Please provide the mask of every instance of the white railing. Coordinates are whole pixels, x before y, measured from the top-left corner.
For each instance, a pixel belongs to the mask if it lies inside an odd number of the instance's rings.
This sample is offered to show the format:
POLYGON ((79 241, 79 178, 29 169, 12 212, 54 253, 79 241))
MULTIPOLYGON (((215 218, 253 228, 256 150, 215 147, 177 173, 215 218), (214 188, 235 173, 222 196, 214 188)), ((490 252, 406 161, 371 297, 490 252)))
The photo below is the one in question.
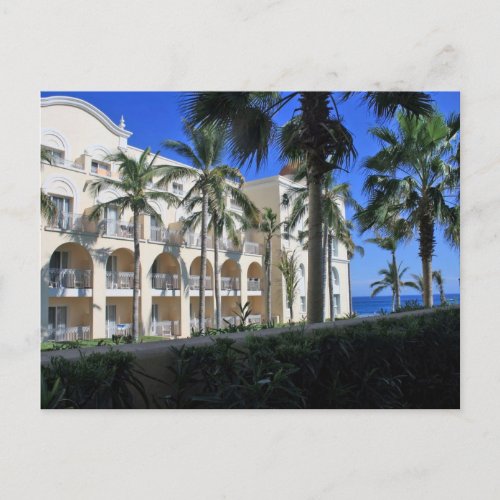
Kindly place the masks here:
POLYGON ((114 272, 106 271, 106 289, 132 289, 133 287, 134 272, 114 272))
POLYGON ((75 231, 89 233, 97 233, 98 229, 96 221, 92 221, 89 217, 85 215, 67 212, 61 212, 55 214, 51 219, 47 221, 46 228, 57 229, 65 231, 75 231))
POLYGON ((240 282, 239 278, 235 277, 221 277, 221 289, 224 290, 239 290, 240 288, 240 282))
POLYGON ((219 239, 219 248, 224 251, 231 251, 240 252, 241 250, 241 246, 236 244, 231 240, 227 239, 219 239))
MULTIPOLYGON (((103 219, 104 227, 104 231, 107 236, 112 236, 132 239, 134 236, 134 224, 130 222, 112 219, 103 219)), ((139 237, 142 238, 142 226, 143 225, 139 224, 139 237)))
POLYGON ((151 327, 151 335, 155 336, 168 337, 180 336, 179 329, 179 321, 169 320, 164 321, 153 321, 151 327))
POLYGON ((179 278, 177 274, 173 274, 154 273, 152 276, 152 288, 162 290, 166 290, 179 289, 179 278))
POLYGON ((55 341, 65 341, 88 340, 92 339, 90 326, 79 326, 69 327, 61 326, 59 327, 49 327, 45 333, 42 333, 42 341, 54 340, 55 341))
POLYGON ((244 252, 253 254, 262 255, 263 251, 262 250, 262 246, 261 244, 249 241, 245 241, 244 244, 244 252))
POLYGON ((132 333, 132 323, 110 323, 106 325, 106 334, 107 338, 111 338, 113 336, 130 336, 132 333))
POLYGON ((228 324, 232 325, 233 326, 237 326, 240 322, 240 318, 239 318, 236 316, 223 316, 222 319, 224 324, 222 325, 223 327, 228 324))
MULTIPOLYGON (((184 239, 187 246, 194 247, 201 247, 201 234, 197 233, 190 232, 186 232, 184 236, 184 239)), ((206 245, 207 248, 213 248, 212 240, 212 236, 207 236, 206 245)))
POLYGON ((150 238, 152 241, 172 244, 175 245, 180 245, 182 242, 182 238, 179 232, 174 232, 170 231, 164 227, 158 226, 151 226, 150 231, 150 238))
POLYGON ((248 323, 251 324, 260 324, 262 321, 260 313, 259 315, 249 315, 247 318, 248 323))
POLYGON ((250 291, 260 291, 262 290, 261 285, 261 280, 258 278, 248 278, 247 283, 247 290, 250 291))
POLYGON ((79 163, 68 160, 55 156, 51 156, 50 163, 43 159, 43 163, 49 164, 53 166, 63 167, 75 169, 82 171, 84 170, 84 165, 83 165, 79 163))
POLYGON ((91 270, 69 269, 49 268, 49 287, 54 288, 78 288, 76 289, 92 288, 91 277, 91 270))
MULTIPOLYGON (((195 330, 196 331, 200 330, 199 329, 199 323, 198 318, 192 318, 190 321, 190 328, 195 330)), ((207 328, 211 328, 212 324, 212 319, 210 318, 205 318, 202 322, 202 329, 204 330, 207 328)))
MULTIPOLYGON (((191 275, 189 278, 189 286, 191 290, 199 290, 200 286, 200 276, 195 275, 191 275)), ((206 276, 205 281, 205 288, 211 290, 212 288, 212 279, 210 276, 206 276)))

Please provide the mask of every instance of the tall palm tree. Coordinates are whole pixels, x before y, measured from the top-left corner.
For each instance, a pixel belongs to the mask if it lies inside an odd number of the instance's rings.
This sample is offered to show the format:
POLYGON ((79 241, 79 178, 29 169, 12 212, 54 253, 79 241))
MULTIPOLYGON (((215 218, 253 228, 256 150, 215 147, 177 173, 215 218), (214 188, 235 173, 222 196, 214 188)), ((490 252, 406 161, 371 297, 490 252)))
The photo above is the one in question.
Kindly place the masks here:
MULTIPOLYGON (((342 202, 345 207, 360 208, 352 196, 349 185, 345 183, 335 184, 331 172, 324 175, 324 185, 322 193, 323 219, 323 238, 322 283, 323 297, 326 291, 327 275, 329 284, 330 318, 334 321, 333 286, 333 269, 332 264, 334 235, 343 235, 347 241, 350 232, 341 209, 342 202)), ((282 198, 282 205, 286 207, 292 204, 291 214, 287 226, 289 231, 295 229, 301 220, 307 228, 309 223, 308 212, 308 189, 304 186, 293 186, 288 189, 282 198)), ((303 162, 299 164, 293 181, 299 182, 307 176, 307 171, 303 162)), ((300 236, 303 241, 307 241, 303 232, 300 236)))
POLYGON ((120 180, 114 180, 110 178, 106 178, 89 181, 85 184, 85 189, 89 188, 90 194, 97 196, 101 190, 111 187, 116 188, 121 195, 111 201, 98 203, 93 207, 90 213, 90 219, 98 219, 107 208, 116 207, 121 215, 126 209, 130 209, 133 215, 134 266, 133 285, 133 310, 132 317, 133 327, 132 332, 135 339, 139 339, 139 302, 140 280, 140 228, 139 217, 144 214, 161 217, 150 203, 152 201, 163 201, 168 205, 176 205, 179 201, 176 196, 164 191, 152 191, 148 188, 154 177, 158 175, 159 169, 172 168, 166 165, 153 165, 159 153, 152 156, 148 147, 138 158, 128 155, 124 152, 120 151, 108 157, 109 161, 119 163, 120 180))
MULTIPOLYGON (((381 230, 377 230, 375 238, 368 238, 365 242, 373 243, 380 247, 381 249, 389 251, 391 254, 393 266, 397 263, 396 252, 399 245, 411 239, 413 231, 410 225, 403 219, 393 219, 385 222, 381 230)), ((398 282, 396 282, 395 297, 397 308, 401 307, 401 296, 398 282)), ((361 228, 363 229, 363 219, 367 219, 366 214, 370 215, 370 211, 366 212, 363 212, 360 219, 361 228)))
POLYGON ((418 236, 424 287, 424 306, 432 307, 432 258, 435 247, 435 225, 446 227, 454 217, 458 190, 459 190, 457 170, 454 160, 457 137, 459 133, 459 121, 454 114, 447 120, 436 111, 430 117, 418 117, 399 114, 397 118, 397 131, 383 126, 371 130, 372 135, 380 140, 383 149, 363 163, 369 175, 364 182, 364 190, 371 196, 362 218, 370 214, 371 219, 367 225, 377 228, 383 225, 388 218, 401 217, 406 219, 418 236))
POLYGON ((432 275, 433 279, 438 287, 440 295, 440 305, 445 305, 447 301, 446 302, 446 297, 444 291, 444 279, 440 270, 435 270, 432 275))
POLYGON ((297 296, 299 281, 299 274, 298 257, 295 253, 296 249, 291 252, 282 251, 280 261, 277 268, 280 270, 285 281, 285 288, 288 306, 290 314, 290 319, 292 322, 294 318, 293 309, 293 304, 297 296))
POLYGON ((186 219, 185 228, 198 223, 201 227, 200 281, 199 286, 200 302, 198 316, 198 323, 200 332, 204 329, 205 310, 205 280, 207 265, 207 238, 210 219, 210 214, 215 217, 213 224, 217 237, 221 220, 226 220, 222 215, 225 207, 224 196, 231 196, 247 213, 252 214, 256 219, 256 208, 241 190, 243 177, 239 169, 223 164, 222 160, 227 135, 219 128, 212 126, 196 127, 185 120, 184 125, 184 132, 189 139, 191 145, 181 141, 173 140, 164 140, 163 146, 185 158, 194 168, 179 166, 160 169, 160 177, 156 185, 161 188, 168 187, 169 183, 179 180, 192 180, 193 184, 184 197, 182 203, 189 212, 200 206, 199 213, 195 213, 186 219))
POLYGON ((271 294, 272 290, 271 271, 272 249, 272 238, 281 234, 281 229, 286 225, 286 221, 278 222, 277 214, 270 208, 263 208, 258 226, 259 231, 263 233, 264 239, 264 267, 266 278, 266 288, 265 292, 266 296, 266 312, 267 323, 271 323, 272 319, 271 294))
MULTIPOLYGON (((344 125, 338 110, 339 103, 353 97, 354 93, 312 92, 294 92, 290 93, 268 92, 207 92, 189 94, 183 101, 183 109, 191 121, 200 124, 213 123, 228 130, 233 157, 242 165, 253 163, 257 170, 265 163, 272 143, 278 144, 282 158, 293 159, 302 158, 306 161, 309 204, 309 218, 308 283, 307 318, 310 323, 323 321, 323 297, 316 296, 322 285, 322 274, 313 271, 322 260, 322 191, 324 174, 349 164, 356 154, 352 136, 344 125), (278 112, 289 103, 294 104, 290 119, 284 126, 278 126, 275 120, 278 112)), ((393 116, 400 107, 408 112, 429 113, 431 109, 429 95, 417 92, 368 92, 362 94, 362 101, 380 117, 393 116)))
POLYGON ((382 278, 381 280, 371 283, 370 287, 373 288, 371 295, 372 298, 377 295, 386 288, 390 288, 392 293, 392 312, 395 312, 396 308, 396 286, 399 286, 400 289, 406 286, 414 288, 417 288, 416 284, 410 281, 406 282, 402 280, 404 275, 408 269, 407 267, 402 269, 401 268, 402 263, 396 265, 392 262, 388 262, 388 267, 378 271, 378 273, 382 278))
POLYGON ((419 291, 422 296, 422 301, 424 297, 424 288, 425 290, 424 280, 422 275, 414 274, 412 274, 413 281, 413 285, 409 285, 413 288, 419 291))
MULTIPOLYGON (((227 167, 213 167, 210 173, 211 177, 211 188, 208 192, 208 220, 207 229, 214 235, 214 290, 216 309, 216 328, 222 328, 222 315, 220 285, 220 271, 219 260, 220 240, 225 230, 229 239, 235 246, 239 246, 241 242, 241 232, 256 225, 258 220, 258 209, 245 193, 241 191, 244 181, 243 175, 237 170, 232 171, 228 177, 227 167), (226 200, 234 194, 236 188, 240 194, 239 203, 242 213, 237 212, 226 206, 226 200), (237 178, 238 183, 234 184, 237 178)), ((201 225, 202 211, 198 210, 202 204, 202 198, 194 193, 189 199, 185 199, 184 206, 191 215, 183 221, 183 230, 194 229, 201 225)))

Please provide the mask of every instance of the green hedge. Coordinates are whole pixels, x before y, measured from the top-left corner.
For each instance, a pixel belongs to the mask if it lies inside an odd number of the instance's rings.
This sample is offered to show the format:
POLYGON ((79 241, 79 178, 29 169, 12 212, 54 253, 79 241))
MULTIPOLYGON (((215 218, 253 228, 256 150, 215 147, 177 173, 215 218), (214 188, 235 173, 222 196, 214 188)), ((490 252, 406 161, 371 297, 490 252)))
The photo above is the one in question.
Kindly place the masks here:
POLYGON ((355 326, 312 333, 287 333, 273 337, 249 337, 244 345, 237 345, 229 338, 216 338, 210 347, 185 347, 175 350, 177 361, 171 369, 175 382, 172 393, 165 396, 160 404, 174 408, 460 408, 459 378, 460 360, 459 309, 437 310, 431 314, 394 319, 389 317, 355 326))

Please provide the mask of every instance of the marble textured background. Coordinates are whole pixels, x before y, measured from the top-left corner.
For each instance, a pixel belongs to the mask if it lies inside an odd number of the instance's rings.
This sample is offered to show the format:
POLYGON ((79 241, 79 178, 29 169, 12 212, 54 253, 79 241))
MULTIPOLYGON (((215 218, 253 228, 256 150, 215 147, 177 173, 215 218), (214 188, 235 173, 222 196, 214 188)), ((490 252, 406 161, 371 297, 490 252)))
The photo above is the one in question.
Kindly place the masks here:
POLYGON ((494 1, 468 2, 425 0, 333 1, 259 0, 183 1, 28 1, 0 0, 1 136, 0 350, 0 486, 2 499, 48 498, 311 499, 333 498, 352 499, 498 498, 500 445, 500 331, 498 327, 500 170, 499 135, 499 3, 494 1), (462 94, 462 410, 454 411, 103 412, 43 412, 39 410, 39 284, 39 228, 37 203, 39 188, 39 90, 87 90, 302 89, 349 90, 460 90, 462 94))

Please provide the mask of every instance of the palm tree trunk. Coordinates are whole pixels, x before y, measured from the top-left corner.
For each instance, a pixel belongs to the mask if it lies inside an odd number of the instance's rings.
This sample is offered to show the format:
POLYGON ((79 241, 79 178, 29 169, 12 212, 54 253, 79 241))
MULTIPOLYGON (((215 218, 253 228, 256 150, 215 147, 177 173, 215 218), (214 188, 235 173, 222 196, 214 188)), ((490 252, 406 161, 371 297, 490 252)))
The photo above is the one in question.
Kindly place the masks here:
POLYGON ((201 256, 199 290, 199 305, 198 324, 200 332, 204 330, 205 312, 205 290, 207 262, 207 233, 208 211, 208 199, 206 193, 203 191, 202 196, 201 232, 201 256))
POLYGON ((323 321, 324 299, 324 293, 317 293, 323 289, 323 277, 321 271, 321 265, 317 265, 323 261, 322 232, 322 183, 320 177, 311 175, 308 180, 309 214, 308 245, 308 272, 307 295, 307 319, 308 323, 318 323, 323 321))
MULTIPOLYGON (((328 262, 327 264, 328 256, 329 234, 327 225, 323 223, 322 246, 323 257, 322 264, 322 294, 325 298, 326 293, 327 279, 327 275, 330 269, 328 262)), ((326 300, 324 299, 323 304, 323 316, 322 321, 324 321, 326 317, 326 300)))
POLYGON ((134 210, 133 216, 134 232, 134 265, 133 288, 133 300, 132 323, 133 327, 132 332, 134 338, 137 342, 139 339, 139 301, 140 279, 140 246, 139 241, 140 235, 139 218, 139 214, 137 210, 134 210))
POLYGON ((395 310, 396 296, 395 290, 393 290, 392 299, 392 311, 394 314, 395 310))
MULTIPOLYGON (((400 308, 401 307, 400 294, 400 289, 399 280, 397 276, 394 287, 395 298, 396 308, 400 308)), ((397 269, 396 256, 395 251, 391 252, 392 256, 392 260, 394 268, 395 269, 397 269)))
POLYGON ((322 322, 324 309, 324 291, 322 287, 322 281, 321 264, 323 256, 322 239, 322 195, 324 167, 323 162, 327 160, 322 146, 331 139, 325 136, 329 133, 323 128, 329 117, 329 102, 330 96, 329 92, 301 92, 299 98, 302 114, 302 122, 304 126, 303 139, 313 152, 307 159, 308 202, 309 218, 308 241, 308 279, 307 302, 307 319, 308 323, 322 322))
POLYGON ((422 201, 422 205, 420 210, 419 235, 419 252, 422 262, 423 290, 423 301, 425 307, 433 307, 432 284, 432 257, 434 250, 435 243, 434 234, 434 223, 429 205, 429 203, 424 194, 422 201))
POLYGON ((352 304, 352 300, 351 281, 351 272, 350 257, 347 264, 348 276, 348 283, 349 291, 348 289, 349 297, 349 314, 351 315, 353 311, 352 304))
POLYGON ((272 249, 272 245, 271 238, 268 238, 266 242, 266 256, 265 260, 266 274, 266 310, 267 322, 271 323, 272 319, 271 300, 271 271, 272 249))
POLYGON ((446 299, 444 291, 444 287, 442 283, 441 283, 439 287, 440 291, 440 305, 444 305, 442 304, 446 303, 446 299))
POLYGON ((335 321, 334 293, 333 284, 332 253, 333 236, 330 232, 328 235, 327 255, 328 253, 328 273, 329 281, 328 279, 329 291, 329 296, 330 320, 335 321))
MULTIPOLYGON (((220 330, 222 321, 221 317, 221 306, 220 283, 219 254, 219 237, 215 228, 214 230, 214 267, 215 279, 214 288, 216 307, 216 328, 220 330)), ((217 221, 214 216, 214 227, 217 228, 217 221)))

